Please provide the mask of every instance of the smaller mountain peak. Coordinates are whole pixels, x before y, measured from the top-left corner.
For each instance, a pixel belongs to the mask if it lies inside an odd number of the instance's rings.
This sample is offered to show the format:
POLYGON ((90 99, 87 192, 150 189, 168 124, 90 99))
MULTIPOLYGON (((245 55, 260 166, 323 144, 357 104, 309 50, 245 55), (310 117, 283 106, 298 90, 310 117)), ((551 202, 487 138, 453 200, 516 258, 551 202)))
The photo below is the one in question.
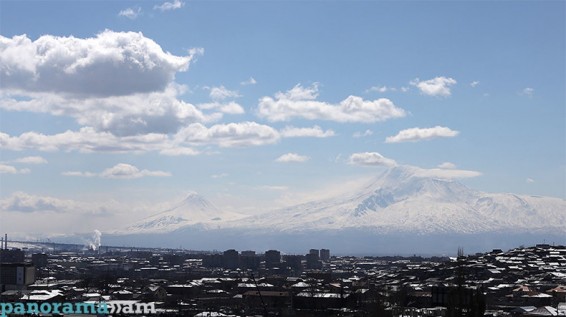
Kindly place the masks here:
POLYGON ((196 192, 194 191, 188 191, 185 197, 185 200, 196 198, 201 198, 203 197, 196 192))

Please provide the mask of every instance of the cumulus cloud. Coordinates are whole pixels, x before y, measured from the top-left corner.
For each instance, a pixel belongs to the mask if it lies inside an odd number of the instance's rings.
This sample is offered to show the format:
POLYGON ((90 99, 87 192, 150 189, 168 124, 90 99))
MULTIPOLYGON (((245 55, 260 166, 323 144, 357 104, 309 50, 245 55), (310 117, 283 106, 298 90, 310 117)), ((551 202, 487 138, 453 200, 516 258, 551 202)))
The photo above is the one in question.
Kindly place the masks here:
POLYGON ((122 153, 140 153, 156 151, 164 155, 195 155, 199 152, 190 147, 199 146, 216 145, 222 147, 236 147, 257 146, 276 143, 281 137, 278 131, 271 127, 253 122, 242 122, 238 123, 219 124, 207 127, 199 123, 191 124, 181 129, 175 134, 171 135, 154 133, 150 134, 119 137, 107 132, 99 132, 89 127, 82 128, 78 131, 69 130, 59 134, 49 135, 33 132, 27 132, 17 136, 13 136, 0 132, 0 147, 4 150, 17 150, 33 149, 43 151, 76 151, 84 153, 99 152, 122 153))
POLYGON ((281 132, 281 136, 289 138, 294 137, 311 137, 322 138, 331 137, 335 135, 334 131, 329 129, 325 131, 320 127, 316 125, 310 128, 301 128, 290 126, 285 127, 281 132))
POLYGON ((451 95, 450 86, 454 85, 457 83, 455 79, 449 77, 445 77, 441 76, 443 77, 438 77, 431 79, 423 81, 419 80, 418 78, 412 81, 411 80, 411 85, 416 86, 423 94, 431 96, 439 96, 446 97, 451 95))
POLYGON ((454 169, 445 169, 435 168, 431 169, 415 168, 413 176, 422 177, 430 177, 448 179, 470 178, 477 177, 483 174, 477 171, 454 169))
POLYGON ((383 98, 371 101, 365 100, 360 97, 354 96, 349 96, 338 104, 332 104, 315 100, 318 96, 318 85, 314 84, 309 87, 304 87, 299 84, 286 92, 279 92, 273 97, 264 97, 260 99, 258 110, 258 115, 270 121, 288 121, 294 118, 300 118, 310 120, 326 120, 340 122, 358 122, 371 123, 395 118, 404 117, 407 113, 402 109, 397 107, 388 99, 383 98))
POLYGON ((194 156, 199 154, 201 153, 197 150, 191 148, 185 147, 170 147, 172 148, 167 148, 160 151, 160 154, 167 156, 194 156))
POLYGON ((0 132, 0 148, 7 150, 17 150, 33 149, 43 151, 77 151, 85 153, 94 152, 113 152, 117 153, 130 152, 141 152, 161 150, 166 146, 163 142, 168 140, 167 135, 159 134, 151 134, 140 136, 122 137, 118 137, 106 132, 97 132, 92 128, 86 127, 76 131, 69 130, 62 133, 51 135, 47 135, 35 132, 27 132, 17 136, 11 136, 0 132))
POLYGON ((250 77, 250 78, 244 81, 240 82, 240 83, 242 86, 253 85, 257 84, 257 81, 252 77, 250 77))
POLYGON ((474 88, 479 85, 480 82, 478 81, 472 81, 470 84, 470 86, 474 88))
POLYGON ((14 160, 13 162, 23 164, 45 164, 49 162, 44 158, 40 156, 27 156, 29 157, 25 157, 14 160))
POLYGON ((219 115, 205 115, 193 105, 178 99, 187 89, 173 82, 175 73, 187 70, 191 62, 202 50, 190 50, 187 56, 176 56, 164 51, 157 43, 140 33, 128 32, 114 32, 106 30, 93 38, 58 37, 45 35, 33 42, 24 35, 11 38, 0 37, 0 74, 4 82, 0 90, 0 108, 9 111, 25 111, 72 117, 81 125, 92 127, 100 131, 107 131, 119 136, 153 133, 174 133, 182 126, 195 122, 210 122, 218 119, 219 115))
POLYGON ((69 99, 63 96, 50 94, 34 94, 34 99, 26 100, 0 96, 0 108, 12 111, 24 111, 50 113, 54 115, 74 117, 79 124, 92 127, 99 131, 107 131, 119 136, 153 133, 173 133, 186 124, 196 122, 212 122, 220 117, 213 115, 206 115, 192 104, 177 99, 178 95, 182 93, 183 87, 172 85, 162 92, 158 92, 125 96, 101 98, 69 99))
POLYGON ((118 14, 118 16, 125 17, 133 20, 137 18, 141 13, 141 8, 139 7, 135 7, 137 8, 127 8, 123 10, 121 10, 118 14))
POLYGON ((363 132, 358 131, 353 134, 354 139, 355 138, 358 138, 365 137, 373 135, 373 131, 369 129, 368 129, 363 132))
POLYGON ((0 163, 0 174, 28 174, 32 171, 31 170, 26 168, 22 169, 17 169, 17 168, 13 166, 0 163))
POLYGON ((453 137, 458 136, 459 132, 446 127, 436 126, 432 128, 415 128, 407 129, 400 131, 397 135, 388 137, 386 139, 386 143, 414 142, 442 137, 453 137))
POLYGON ((104 170, 100 175, 101 177, 106 178, 119 178, 124 179, 139 178, 147 176, 160 177, 164 177, 171 176, 171 174, 167 172, 159 171, 140 170, 136 167, 129 164, 121 163, 109 168, 104 170))
POLYGON ((98 203, 83 202, 46 196, 30 194, 22 192, 16 192, 0 201, 0 211, 5 212, 20 213, 25 216, 28 213, 34 213, 34 217, 43 213, 47 215, 46 221, 51 223, 56 213, 63 217, 61 220, 67 219, 72 216, 76 217, 75 221, 83 220, 85 215, 94 216, 101 216, 114 215, 119 211, 124 210, 128 207, 131 208, 131 205, 126 206, 113 201, 105 201, 103 206, 98 203))
POLYGON ((65 176, 90 177, 96 177, 119 179, 131 179, 144 177, 148 176, 157 177, 167 177, 172 175, 168 172, 158 171, 141 170, 133 165, 122 163, 120 163, 99 173, 86 172, 74 171, 70 171, 62 173, 65 176))
POLYGON ((245 113, 245 111, 242 106, 235 102, 224 103, 218 102, 214 102, 210 103, 206 103, 197 105, 197 107, 203 110, 216 110, 226 114, 241 114, 245 113))
POLYGON ((526 181, 528 183, 534 183, 535 181, 535 180, 531 178, 527 178, 526 181))
POLYGON ((445 162, 440 164, 439 163, 438 168, 445 169, 455 169, 456 167, 456 165, 450 162, 445 162))
POLYGON ((211 99, 216 100, 223 100, 229 98, 236 98, 240 97, 240 95, 237 91, 228 89, 223 86, 218 86, 220 87, 212 87, 211 86, 209 95, 211 99))
POLYGON ((30 195, 22 192, 16 192, 9 197, 0 201, 0 209, 4 211, 15 212, 23 212, 27 213, 32 212, 65 212, 72 211, 78 206, 75 202, 68 200, 64 200, 51 197, 30 195))
POLYGON ((376 152, 364 152, 360 153, 353 153, 349 158, 349 164, 368 166, 379 166, 392 167, 397 166, 397 163, 392 159, 387 158, 376 152))
POLYGON ((259 124, 255 122, 243 122, 239 123, 219 124, 214 125, 209 128, 199 123, 192 124, 180 130, 175 136, 175 142, 194 144, 192 145, 214 144, 223 147, 235 147, 256 146, 276 143, 280 138, 278 131, 271 127, 266 125, 259 124))
POLYGON ((277 162, 281 163, 300 162, 304 162, 310 159, 309 158, 308 156, 303 156, 296 153, 288 153, 283 155, 282 155, 275 160, 277 162))
POLYGON ((159 10, 163 12, 166 11, 175 10, 179 9, 183 7, 185 3, 183 1, 177 0, 175 0, 171 2, 165 2, 160 5, 155 5, 154 8, 155 10, 159 10))
POLYGON ((159 91, 164 89, 174 78, 176 72, 187 70, 194 55, 176 56, 164 51, 158 44, 141 33, 131 32, 115 32, 107 30, 100 33, 94 38, 81 38, 44 35, 33 41, 24 34, 10 38, 0 36, 0 73, 3 78, 3 90, 19 90, 29 92, 52 92, 63 93, 73 96, 121 96, 135 93, 159 91))

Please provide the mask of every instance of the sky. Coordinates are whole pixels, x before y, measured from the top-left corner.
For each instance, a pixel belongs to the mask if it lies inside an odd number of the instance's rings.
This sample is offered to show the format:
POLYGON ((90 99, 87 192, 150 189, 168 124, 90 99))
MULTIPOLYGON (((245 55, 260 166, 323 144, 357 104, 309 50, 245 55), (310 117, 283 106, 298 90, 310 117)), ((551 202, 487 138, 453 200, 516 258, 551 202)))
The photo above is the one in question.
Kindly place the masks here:
POLYGON ((412 165, 458 180, 475 190, 566 198, 566 2, 558 1, 179 1, 0 1, 0 230, 23 236, 113 229, 160 211, 195 190, 221 208, 244 213, 255 213, 331 195, 395 166, 412 165))

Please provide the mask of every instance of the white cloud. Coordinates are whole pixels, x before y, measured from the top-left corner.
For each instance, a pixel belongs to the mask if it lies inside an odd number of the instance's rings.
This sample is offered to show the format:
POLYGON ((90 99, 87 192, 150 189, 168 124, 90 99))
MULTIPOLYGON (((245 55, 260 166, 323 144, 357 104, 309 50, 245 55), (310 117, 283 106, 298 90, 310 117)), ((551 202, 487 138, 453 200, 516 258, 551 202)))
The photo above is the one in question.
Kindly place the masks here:
POLYGON ((383 98, 372 101, 368 101, 356 96, 349 96, 338 104, 331 104, 314 100, 318 97, 318 85, 314 84, 309 87, 304 87, 297 85, 287 92, 279 92, 275 94, 275 98, 269 97, 264 97, 260 99, 258 111, 258 115, 271 121, 286 121, 296 118, 300 118, 310 120, 326 120, 340 122, 363 122, 368 123, 388 120, 389 119, 403 117, 407 114, 403 109, 397 107, 388 99, 383 98))
POLYGON ((80 125, 92 127, 99 131, 107 131, 119 136, 134 135, 152 133, 174 133, 182 126, 195 122, 210 122, 219 118, 213 115, 206 115, 193 105, 177 99, 177 96, 183 92, 183 87, 171 85, 165 91, 114 97, 77 99, 68 99, 63 96, 48 94, 35 94, 31 100, 20 100, 16 98, 0 98, 0 108, 12 111, 24 111, 49 113, 53 115, 69 116, 75 118, 80 125))
POLYGON ((70 171, 62 173, 62 175, 67 176, 90 177, 94 177, 96 176, 104 178, 123 179, 131 179, 144 177, 148 176, 157 177, 167 177, 172 175, 168 172, 158 171, 141 170, 131 164, 120 163, 110 168, 106 169, 100 173, 84 172, 70 171))
POLYGON ((429 80, 421 81, 418 78, 410 82, 410 84, 417 87, 423 94, 431 96, 444 96, 442 97, 450 96, 451 94, 450 86, 454 85, 458 82, 452 78, 446 77, 437 77, 429 80))
POLYGON ((206 103, 197 105, 198 108, 205 110, 217 110, 221 112, 221 113, 230 114, 241 114, 245 113, 245 111, 242 106, 235 102, 224 103, 218 102, 214 102, 210 103, 206 103))
POLYGON ((199 146, 216 145, 222 147, 236 147, 257 146, 276 143, 281 137, 278 131, 271 127, 253 122, 220 124, 214 125, 209 128, 199 123, 191 124, 179 130, 176 134, 172 135, 153 133, 141 135, 119 137, 107 132, 99 132, 89 127, 82 128, 78 131, 67 131, 57 134, 49 135, 33 132, 27 132, 17 136, 13 136, 0 132, 0 149, 16 151, 30 149, 42 151, 76 151, 84 153, 99 152, 122 153, 140 153, 156 151, 164 155, 198 155, 199 151, 189 148, 193 146, 199 146))
POLYGON ((478 81, 472 81, 470 84, 470 86, 474 88, 479 85, 480 82, 478 81))
POLYGON ((400 131, 397 135, 388 137, 386 139, 386 143, 413 142, 432 139, 442 137, 454 137, 460 133, 458 132, 446 127, 436 126, 432 128, 413 128, 407 129, 400 131))
POLYGON ((161 156, 162 155, 171 156, 193 156, 198 155, 201 153, 200 152, 194 149, 186 147, 173 147, 171 148, 167 148, 160 151, 161 156))
POLYGON ((4 211, 17 212, 46 212, 44 211, 53 212, 66 212, 76 210, 77 204, 72 201, 43 196, 37 196, 31 195, 21 192, 16 192, 9 197, 0 201, 0 209, 4 211))
POLYGON ((354 153, 350 156, 349 161, 350 164, 368 166, 380 166, 393 167, 398 165, 394 160, 387 158, 376 152, 364 152, 362 153, 354 153))
MULTIPOLYGON (((401 165, 401 167, 411 171, 413 176, 420 177, 428 177, 448 179, 469 178, 477 177, 482 175, 482 173, 475 171, 455 169, 453 168, 447 168, 448 166, 456 167, 451 163, 444 163, 447 167, 426 169, 418 167, 406 165, 401 165)), ((394 160, 384 157, 380 154, 375 152, 366 152, 364 153, 355 153, 350 156, 349 163, 351 164, 367 166, 374 166, 395 167, 399 165, 394 160)))
POLYGON ((160 5, 155 5, 154 8, 155 10, 159 10, 163 12, 166 11, 175 10, 179 9, 183 7, 185 3, 183 1, 177 0, 175 0, 171 2, 165 2, 160 5))
POLYGON ((241 97, 238 91, 228 89, 223 86, 218 86, 220 87, 212 87, 208 89, 210 89, 210 93, 209 94, 211 99, 216 100, 223 100, 229 98, 236 98, 241 97))
POLYGON ((535 181, 535 180, 531 178, 527 178, 526 181, 528 183, 534 183, 535 181))
POLYGON ((177 98, 186 91, 186 87, 173 83, 175 72, 186 71, 196 55, 202 53, 202 49, 192 49, 187 56, 175 56, 162 50, 158 44, 140 33, 128 32, 114 32, 106 30, 93 38, 58 37, 45 35, 33 42, 24 35, 11 38, 0 37, 0 74, 4 83, 0 88, 0 108, 9 111, 25 111, 72 117, 82 126, 89 126, 101 131, 108 131, 120 136, 153 133, 174 133, 182 126, 195 122, 208 122, 218 119, 218 115, 205 115, 193 105, 177 98))
POLYGON ((0 174, 17 174, 18 172, 17 168, 13 166, 4 164, 0 164, 0 174))
POLYGON ((100 175, 101 177, 106 178, 118 178, 125 179, 138 178, 147 176, 160 177, 167 177, 172 175, 168 172, 158 171, 140 170, 136 167, 129 164, 121 163, 109 168, 104 170, 100 175))
POLYGON ((62 133, 51 135, 46 135, 34 132, 27 132, 15 137, 10 136, 0 132, 0 145, 3 149, 10 150, 16 150, 33 149, 43 151, 77 151, 85 153, 94 152, 142 152, 160 150, 164 148, 168 139, 167 135, 159 134, 151 134, 139 136, 123 137, 117 137, 107 132, 98 132, 91 128, 86 127, 76 131, 67 131, 62 133))
POLYGON ((10 165, 2 164, 0 162, 0 174, 28 174, 32 171, 31 170, 26 168, 22 169, 18 169, 15 167, 10 165))
POLYGON ((240 83, 242 86, 253 85, 257 84, 257 81, 252 77, 250 77, 250 78, 244 81, 240 82, 240 83))
POLYGON ((303 156, 296 153, 288 153, 283 155, 282 155, 275 160, 277 162, 281 163, 300 162, 304 162, 310 159, 309 158, 308 156, 303 156))
POLYGON ((119 16, 125 17, 133 20, 137 18, 141 13, 141 8, 139 7, 135 8, 127 8, 119 12, 118 15, 119 16))
POLYGON ((181 143, 186 143, 195 145, 214 144, 223 147, 237 147, 256 146, 276 143, 280 138, 278 131, 271 127, 266 125, 259 124, 255 122, 242 122, 240 123, 218 124, 208 128, 199 123, 192 124, 187 127, 180 130, 175 136, 175 141, 181 143))
POLYGON ((395 91, 396 89, 392 87, 382 86, 374 86, 367 89, 367 92, 375 92, 384 93, 388 91, 395 91))
POLYGON ((368 129, 363 132, 358 131, 353 134, 354 139, 355 138, 358 138, 365 137, 373 135, 373 131, 369 129, 368 129))
POLYGON ((521 95, 528 96, 528 97, 532 97, 534 94, 535 90, 533 88, 527 87, 528 88, 524 88, 521 92, 521 95))
POLYGON ((97 175, 96 173, 88 172, 72 171, 66 171, 68 172, 63 172, 60 174, 64 176, 79 177, 96 177, 97 175))
POLYGON ((41 156, 27 156, 29 157, 25 157, 14 160, 13 162, 17 163, 26 164, 45 164, 49 162, 41 156))
POLYGON ((16 90, 28 92, 51 92, 62 93, 72 96, 119 96, 163 90, 174 78, 176 72, 187 70, 194 55, 176 56, 164 51, 159 45, 141 33, 131 32, 115 32, 107 30, 92 38, 63 37, 48 35, 44 35, 33 41, 25 35, 15 36, 11 38, 0 36, 0 69, 3 90, 16 90))
POLYGON ((322 138, 331 137, 335 135, 334 131, 329 129, 325 131, 321 129, 322 128, 316 125, 310 128, 299 128, 291 126, 287 126, 280 132, 281 136, 289 138, 294 137, 313 137, 322 138))
POLYGON ((482 175, 482 173, 476 171, 453 169, 441 169, 437 168, 429 169, 415 168, 414 175, 418 177, 431 177, 447 179, 470 178, 477 177, 482 175))
POLYGON ((439 163, 438 168, 445 169, 455 169, 456 167, 456 165, 450 162, 445 162, 440 164, 439 163))

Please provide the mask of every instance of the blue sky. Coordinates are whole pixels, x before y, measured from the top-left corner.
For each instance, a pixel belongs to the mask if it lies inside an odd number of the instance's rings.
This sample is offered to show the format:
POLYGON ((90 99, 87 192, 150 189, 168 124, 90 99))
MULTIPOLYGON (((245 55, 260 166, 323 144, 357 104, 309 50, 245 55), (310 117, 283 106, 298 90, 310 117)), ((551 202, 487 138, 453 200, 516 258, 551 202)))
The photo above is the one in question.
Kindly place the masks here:
POLYGON ((191 191, 198 191, 222 208, 245 212, 256 212, 330 194, 358 180, 374 176, 393 165, 411 165, 438 171, 481 191, 566 197, 566 24, 564 1, 423 1, 301 1, 0 1, 0 150, 0 210, 14 232, 61 231, 72 222, 77 231, 120 224, 155 212, 191 191), (24 219, 35 219, 35 225, 27 229, 19 223, 24 219), (62 218, 59 227, 43 220, 62 218), (77 226, 76 219, 89 219, 77 226))

